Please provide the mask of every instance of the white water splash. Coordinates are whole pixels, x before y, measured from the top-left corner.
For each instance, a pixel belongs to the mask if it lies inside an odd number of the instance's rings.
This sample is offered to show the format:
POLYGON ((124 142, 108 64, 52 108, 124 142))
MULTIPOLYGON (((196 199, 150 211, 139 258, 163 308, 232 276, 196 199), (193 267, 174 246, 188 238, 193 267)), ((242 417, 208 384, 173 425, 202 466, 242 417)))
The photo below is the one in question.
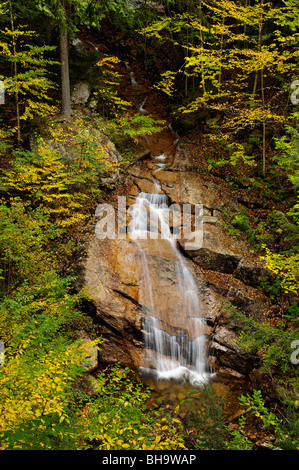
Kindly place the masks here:
POLYGON ((167 156, 163 153, 160 155, 155 157, 154 156, 155 160, 161 161, 165 161, 167 158, 167 156))
POLYGON ((139 112, 141 112, 143 114, 147 114, 147 110, 144 108, 147 98, 147 96, 143 101, 140 107, 138 108, 139 112))
POLYGON ((133 86, 137 86, 138 84, 135 78, 134 72, 132 71, 128 74, 130 75, 131 85, 133 86))

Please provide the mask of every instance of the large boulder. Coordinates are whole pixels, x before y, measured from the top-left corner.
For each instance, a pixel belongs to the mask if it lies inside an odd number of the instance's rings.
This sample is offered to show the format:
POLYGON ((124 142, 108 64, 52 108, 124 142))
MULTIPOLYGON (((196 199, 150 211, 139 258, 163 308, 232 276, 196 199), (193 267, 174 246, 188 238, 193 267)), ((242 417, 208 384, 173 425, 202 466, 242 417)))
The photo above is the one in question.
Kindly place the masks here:
POLYGON ((257 362, 255 357, 249 354, 238 345, 238 334, 227 328, 222 326, 217 328, 211 344, 211 348, 217 359, 218 365, 222 372, 228 372, 230 375, 232 370, 242 375, 248 375, 255 366, 257 362))
POLYGON ((240 255, 232 255, 227 253, 216 251, 211 247, 203 247, 195 251, 191 251, 190 254, 195 262, 200 266, 205 269, 231 274, 234 273, 240 261, 241 257, 240 255))
POLYGON ((71 100, 73 104, 84 104, 87 102, 89 98, 91 93, 91 89, 89 83, 85 82, 77 82, 79 83, 75 83, 71 96, 71 100))

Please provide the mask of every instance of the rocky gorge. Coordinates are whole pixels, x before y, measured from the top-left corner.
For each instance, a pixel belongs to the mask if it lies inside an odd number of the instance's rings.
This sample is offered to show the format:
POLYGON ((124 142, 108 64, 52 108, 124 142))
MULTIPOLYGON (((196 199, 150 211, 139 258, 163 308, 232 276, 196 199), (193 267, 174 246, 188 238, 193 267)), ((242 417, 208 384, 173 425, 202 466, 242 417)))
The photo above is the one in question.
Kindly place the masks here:
MULTIPOLYGON (((236 335, 226 327, 227 319, 222 303, 224 298, 249 315, 257 315, 269 307, 269 300, 256 290, 259 280, 270 275, 258 259, 253 257, 248 246, 244 243, 228 237, 222 224, 221 213, 223 209, 231 207, 235 212, 238 208, 238 204, 217 191, 215 185, 207 182, 185 169, 188 163, 185 159, 181 163, 180 154, 185 156, 184 145, 180 144, 175 164, 171 171, 158 173, 154 176, 160 181, 162 190, 174 203, 203 204, 204 208, 203 222, 204 226, 203 246, 198 250, 186 252, 181 240, 180 248, 194 271, 202 290, 208 293, 206 301, 209 305, 209 332, 216 370, 220 368, 235 374, 248 374, 254 365, 254 360, 236 346, 236 335), (246 273, 246 282, 241 280, 243 271, 246 273)), ((141 315, 141 306, 138 302, 138 266, 136 262, 137 252, 133 242, 129 240, 98 240, 95 234, 92 234, 84 267, 84 285, 88 287, 99 317, 103 325, 103 333, 105 340, 101 357, 103 362, 120 361, 131 366, 140 364, 142 354, 141 315)), ((128 185, 127 200, 132 203, 140 191, 147 191, 154 182, 145 160, 129 169, 129 173, 132 177, 132 183, 128 185)), ((167 276, 167 251, 160 263, 160 277, 171 282, 171 271, 167 276)))
MULTIPOLYGON (((137 156, 133 163, 126 165, 125 178, 99 207, 91 221, 86 251, 81 264, 80 286, 88 290, 90 297, 89 309, 95 322, 99 325, 103 341, 98 359, 102 365, 118 362, 138 371, 143 364, 145 354, 144 328, 149 306, 141 302, 140 293, 145 275, 137 242, 123 229, 121 237, 97 237, 97 224, 105 212, 104 204, 113 206, 116 219, 118 214, 118 196, 125 198, 126 210, 129 215, 140 193, 165 195, 170 203, 179 207, 202 205, 203 238, 201 247, 194 250, 186 249, 186 238, 177 239, 177 248, 196 283, 201 309, 201 316, 205 318, 204 332, 207 367, 218 380, 242 382, 244 388, 250 387, 251 379, 259 363, 259 358, 242 349, 238 344, 238 336, 230 321, 230 306, 257 320, 261 318, 271 309, 272 303, 259 288, 262 281, 271 280, 271 274, 263 265, 259 257, 253 253, 248 242, 228 234, 223 213, 240 213, 243 207, 227 185, 218 184, 217 179, 195 168, 192 153, 192 143, 175 132, 169 120, 162 131, 151 136, 143 136, 140 140, 137 156)), ((175 335, 183 328, 174 308, 180 301, 172 254, 165 240, 160 240, 159 250, 153 244, 147 257, 149 268, 155 273, 152 278, 153 292, 156 304, 167 306, 167 320, 162 327, 169 335, 175 335)), ((155 115, 156 94, 132 81, 132 74, 128 74, 123 90, 142 105, 146 91, 146 109, 155 115)))

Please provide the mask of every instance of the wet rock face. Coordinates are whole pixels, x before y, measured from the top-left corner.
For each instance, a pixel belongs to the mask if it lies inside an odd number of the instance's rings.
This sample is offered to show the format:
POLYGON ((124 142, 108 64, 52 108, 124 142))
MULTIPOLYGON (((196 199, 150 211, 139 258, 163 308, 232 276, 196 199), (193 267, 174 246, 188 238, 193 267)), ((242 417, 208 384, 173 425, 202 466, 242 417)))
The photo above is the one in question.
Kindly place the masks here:
MULTIPOLYGON (((203 204, 203 244, 198 250, 188 250, 184 239, 178 240, 178 247, 195 279, 199 294, 202 313, 206 320, 205 333, 208 339, 208 362, 216 371, 238 377, 247 376, 257 363, 256 359, 241 349, 237 343, 237 335, 228 327, 226 315, 222 307, 223 298, 230 301, 234 306, 247 315, 253 315, 269 307, 267 300, 254 289, 268 274, 257 258, 256 260, 245 243, 228 237, 221 216, 223 210, 231 209, 236 213, 239 209, 238 202, 233 200, 216 186, 214 182, 209 183, 187 169, 186 154, 184 161, 176 160, 170 170, 152 173, 152 160, 137 163, 129 169, 132 183, 127 195, 127 205, 133 204, 140 191, 153 193, 159 181, 161 192, 168 196, 170 203, 185 204, 203 204)), ((100 361, 106 363, 118 361, 131 367, 141 366, 144 356, 144 347, 142 331, 144 320, 148 315, 150 306, 141 294, 145 271, 141 261, 140 246, 128 236, 124 239, 99 240, 92 233, 84 269, 84 285, 89 288, 89 292, 96 309, 104 342, 101 346, 100 361)), ((175 279, 175 262, 172 251, 167 248, 167 244, 162 239, 160 244, 148 243, 146 251, 156 306, 163 306, 165 313, 163 329, 169 334, 185 327, 176 311, 182 305, 175 279)), ((182 148, 179 148, 178 155, 182 156, 182 148)))
POLYGON ((138 302, 138 290, 136 270, 138 253, 131 242, 115 240, 99 240, 94 236, 89 245, 88 255, 85 265, 84 283, 96 308, 96 313, 100 321, 102 335, 104 342, 101 346, 100 362, 109 363, 119 361, 128 365, 139 366, 142 353, 141 316, 141 307, 138 302))

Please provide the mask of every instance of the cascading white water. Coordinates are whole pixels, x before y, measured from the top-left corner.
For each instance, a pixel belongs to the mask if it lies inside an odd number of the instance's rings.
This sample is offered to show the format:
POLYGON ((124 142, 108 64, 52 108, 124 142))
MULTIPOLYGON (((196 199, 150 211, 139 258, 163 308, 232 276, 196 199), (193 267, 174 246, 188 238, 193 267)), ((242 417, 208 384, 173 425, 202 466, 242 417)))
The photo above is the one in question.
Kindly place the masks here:
MULTIPOLYGON (((139 301, 144 307, 143 329, 145 349, 144 363, 141 369, 143 373, 152 373, 159 379, 167 379, 186 380, 195 385, 200 385, 209 379, 210 374, 206 366, 206 339, 205 335, 206 321, 201 314, 201 304, 199 299, 197 286, 194 276, 187 266, 183 257, 177 247, 177 241, 172 232, 165 214, 169 206, 168 196, 159 192, 155 194, 141 192, 137 198, 132 210, 132 219, 129 229, 130 236, 138 245, 142 264, 143 278, 140 286, 139 301), (167 296, 162 303, 165 285, 162 280, 161 263, 162 257, 169 266, 165 269, 172 273, 167 276, 168 288, 167 296)), ((161 190, 158 182, 156 181, 157 192, 161 190)))
MULTIPOLYGON (((141 369, 145 373, 153 373, 157 379, 168 379, 185 380, 194 385, 201 385, 209 380, 211 374, 206 365, 206 323, 202 301, 199 296, 196 279, 188 267, 185 259, 179 251, 175 234, 175 228, 170 226, 168 197, 163 193, 159 183, 155 178, 155 185, 156 193, 149 193, 141 192, 132 208, 131 221, 128 227, 128 234, 138 245, 141 263, 141 269, 139 291, 139 302, 143 307, 143 330, 145 355, 141 369)), ((165 150, 153 157, 155 168, 153 174, 167 169, 171 164, 179 139, 178 135, 169 123, 165 150)), ((129 64, 125 63, 130 76, 131 85, 137 86, 134 74, 129 64)), ((138 108, 140 113, 147 114, 145 107, 147 96, 138 108)), ((152 140, 142 135, 150 149, 152 140)))

